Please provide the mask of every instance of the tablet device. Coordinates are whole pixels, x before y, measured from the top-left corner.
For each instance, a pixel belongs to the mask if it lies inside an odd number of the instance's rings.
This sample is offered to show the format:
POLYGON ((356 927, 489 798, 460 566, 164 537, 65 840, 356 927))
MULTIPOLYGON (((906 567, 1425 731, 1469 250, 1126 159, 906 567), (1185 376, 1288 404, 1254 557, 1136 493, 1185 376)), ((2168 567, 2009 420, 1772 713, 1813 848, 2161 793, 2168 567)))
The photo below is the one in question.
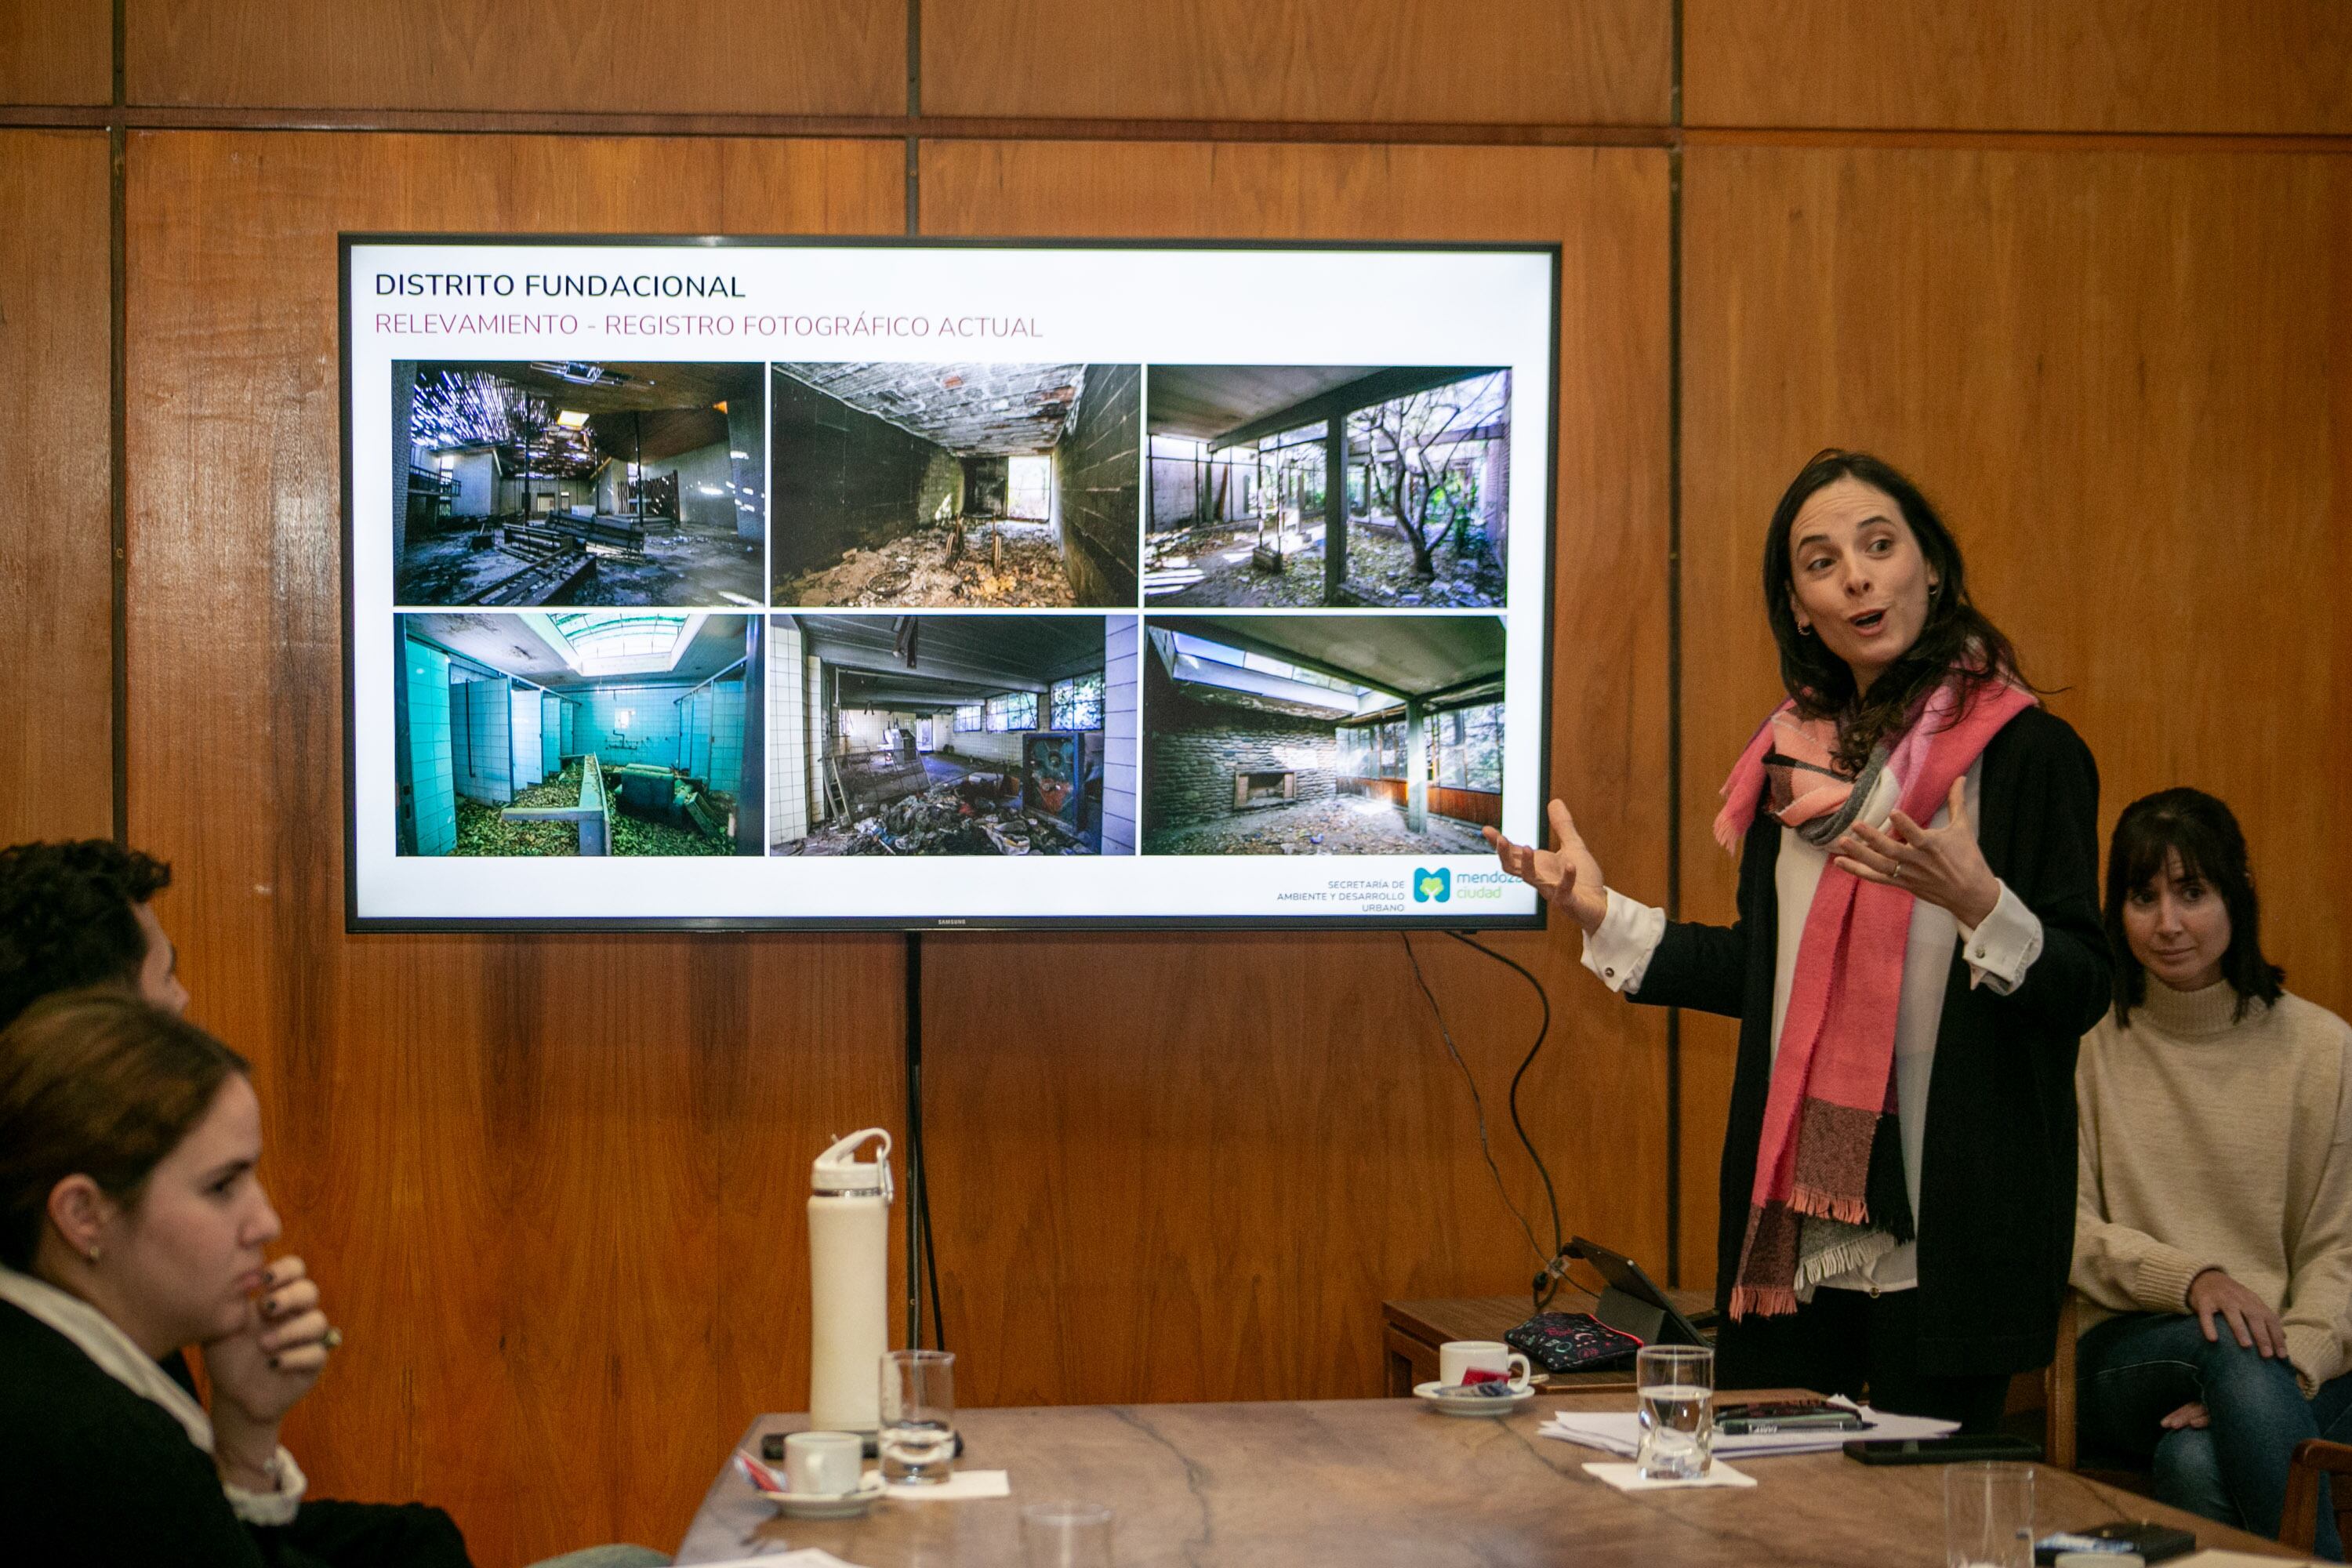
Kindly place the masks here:
POLYGON ((1637 1336, 1646 1343, 1677 1343, 1704 1346, 1711 1342, 1630 1258, 1578 1236, 1570 1243, 1569 1255, 1590 1261, 1607 1283, 1593 1314, 1604 1323, 1637 1336))

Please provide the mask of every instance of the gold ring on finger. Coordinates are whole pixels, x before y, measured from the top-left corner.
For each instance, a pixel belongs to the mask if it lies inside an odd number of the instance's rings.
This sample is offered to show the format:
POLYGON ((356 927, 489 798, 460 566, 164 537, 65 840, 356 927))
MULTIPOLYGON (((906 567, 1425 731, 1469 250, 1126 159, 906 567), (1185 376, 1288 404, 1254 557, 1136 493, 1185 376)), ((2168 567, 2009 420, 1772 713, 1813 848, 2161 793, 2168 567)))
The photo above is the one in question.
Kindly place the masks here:
POLYGON ((340 1347, 343 1342, 343 1334, 338 1327, 330 1326, 323 1335, 320 1342, 324 1348, 331 1352, 340 1347))

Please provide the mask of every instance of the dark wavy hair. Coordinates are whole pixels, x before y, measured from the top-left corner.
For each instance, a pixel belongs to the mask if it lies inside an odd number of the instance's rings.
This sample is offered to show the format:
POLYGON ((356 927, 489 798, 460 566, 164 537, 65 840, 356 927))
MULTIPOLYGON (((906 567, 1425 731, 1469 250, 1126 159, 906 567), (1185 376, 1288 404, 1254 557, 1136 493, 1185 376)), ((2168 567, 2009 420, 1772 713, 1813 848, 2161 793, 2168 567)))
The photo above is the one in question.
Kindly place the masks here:
POLYGON ((5 1026, 45 994, 108 983, 136 982, 149 942, 133 911, 171 883, 169 865, 106 839, 24 844, 0 850, 0 1026, 5 1026))
POLYGON ((2237 820, 2222 800, 2192 787, 2175 787, 2142 797, 2126 807, 2113 829, 2109 849, 2104 924, 2115 960, 2113 973, 2117 1026, 2128 1026, 2130 1011, 2146 1001, 2147 974, 2129 949, 2122 919, 2128 896, 2161 877, 2174 854, 2179 858, 2182 875, 2200 881, 2221 895, 2232 930, 2221 968, 2238 998, 2234 1016, 2242 1020, 2254 999, 2272 1005, 2283 994, 2284 971, 2265 959, 2260 945, 2258 900, 2246 843, 2237 820))
POLYGON ((0 1032, 0 1264, 23 1271, 32 1267, 54 1186, 69 1175, 85 1174, 125 1207, 135 1207, 152 1172, 206 1114, 229 1074, 249 1074, 246 1060, 200 1027, 121 992, 92 989, 44 998, 0 1032))
POLYGON ((1918 488, 1887 463, 1867 453, 1831 447, 1815 455, 1787 488, 1774 510, 1763 552, 1762 584, 1766 612, 1776 641, 1783 686, 1804 718, 1835 720, 1840 733, 1834 760, 1850 773, 1859 773, 1875 746, 1900 732, 1936 688, 1957 668, 1964 685, 1963 700, 1978 689, 2011 681, 2026 685, 2011 642, 1970 601, 1958 542, 1918 488), (1794 612, 1790 539, 1794 523, 1807 499, 1831 483, 1851 478, 1892 496, 1937 580, 1922 630, 1912 646, 1874 680, 1866 698, 1860 694, 1851 668, 1815 636, 1801 635, 1794 612))

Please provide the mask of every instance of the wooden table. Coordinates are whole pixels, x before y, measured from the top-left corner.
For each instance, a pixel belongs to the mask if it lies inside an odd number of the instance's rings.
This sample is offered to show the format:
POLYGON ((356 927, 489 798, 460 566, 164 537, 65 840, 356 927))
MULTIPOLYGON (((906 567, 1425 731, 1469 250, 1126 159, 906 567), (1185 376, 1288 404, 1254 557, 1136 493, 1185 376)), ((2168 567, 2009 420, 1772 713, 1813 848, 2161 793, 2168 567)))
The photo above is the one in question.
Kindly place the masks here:
MULTIPOLYGON (((1438 1378, 1438 1347, 1452 1340, 1501 1340, 1505 1332, 1532 1316, 1531 1298, 1522 1295, 1382 1302, 1387 1393, 1393 1397, 1409 1396, 1416 1384, 1438 1378)), ((1548 1393, 1632 1390, 1635 1385, 1631 1363, 1610 1370, 1550 1375, 1544 1385, 1548 1393)), ((1563 1281, 1549 1310, 1564 1312, 1592 1312, 1597 1298, 1569 1281, 1563 1281)), ((1669 1289, 1664 1294, 1685 1317, 1709 1309, 1713 1299, 1703 1293, 1669 1289)))
MULTIPOLYGON (((1583 1473, 1581 1464, 1605 1456, 1536 1434, 1545 1412, 1563 1407, 1626 1409, 1631 1396, 1570 1394, 1499 1420, 1443 1416, 1410 1400, 986 1409, 960 1412, 967 1468, 1007 1469, 1013 1494, 1004 1500, 880 1503, 862 1521, 784 1521, 728 1466, 709 1490, 676 1559, 680 1564, 707 1563, 794 1548, 821 1547, 862 1568, 1007 1568, 1021 1562, 1017 1513, 1023 1502, 1073 1496, 1114 1507, 1118 1568, 1537 1568, 1657 1563, 1696 1568, 1807 1563, 1836 1568, 1930 1568, 1942 1563, 1941 1467, 1864 1468, 1834 1454, 1748 1461, 1759 1487, 1623 1495, 1583 1473)), ((2201 1545, 2292 1558, 2275 1545, 2063 1472, 2040 1472, 2036 1527, 2042 1531, 2149 1516, 2192 1528, 2201 1545)), ((761 1434, 802 1428, 804 1416, 759 1417, 742 1441, 755 1451, 761 1434)))

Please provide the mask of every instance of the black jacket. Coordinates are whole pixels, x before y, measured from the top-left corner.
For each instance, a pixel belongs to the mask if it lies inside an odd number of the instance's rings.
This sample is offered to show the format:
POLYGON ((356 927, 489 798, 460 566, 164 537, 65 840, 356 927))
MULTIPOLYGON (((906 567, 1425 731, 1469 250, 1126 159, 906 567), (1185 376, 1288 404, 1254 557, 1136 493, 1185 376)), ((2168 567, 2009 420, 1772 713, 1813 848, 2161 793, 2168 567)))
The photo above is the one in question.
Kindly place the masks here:
MULTIPOLYGON (((2075 1061, 2079 1041, 2112 1005, 2111 963, 2098 905, 2097 771, 2088 749, 2064 721, 2038 707, 2022 711, 1995 734, 1983 752, 1977 839, 1990 869, 2043 923, 2044 947, 2013 994, 1971 985, 1956 942, 1938 1026, 1921 1163, 1917 1256, 1920 1372, 1932 1375, 1977 1375, 2025 1371, 2049 1363, 2073 1252, 2076 1163, 2075 1061)), ((1732 1016, 1742 1020, 1720 1177, 1717 1307, 1727 1311, 1748 1217, 1769 1085, 1777 942, 1776 865, 1782 827, 1761 810, 1743 844, 1735 926, 1670 923, 1633 1000, 1732 1016)))
MULTIPOLYGON (((211 1457, 194 1445, 176 1419, 103 1371, 68 1338, 11 1303, 0 1301, 0 1523, 11 1560, 49 1568, 113 1568, 150 1563, 198 1568, 467 1568, 462 1538, 446 1514, 425 1506, 307 1501, 285 1528, 249 1527, 230 1509, 211 1457)), ((163 1365, 194 1394, 184 1363, 176 1352, 163 1365)))

